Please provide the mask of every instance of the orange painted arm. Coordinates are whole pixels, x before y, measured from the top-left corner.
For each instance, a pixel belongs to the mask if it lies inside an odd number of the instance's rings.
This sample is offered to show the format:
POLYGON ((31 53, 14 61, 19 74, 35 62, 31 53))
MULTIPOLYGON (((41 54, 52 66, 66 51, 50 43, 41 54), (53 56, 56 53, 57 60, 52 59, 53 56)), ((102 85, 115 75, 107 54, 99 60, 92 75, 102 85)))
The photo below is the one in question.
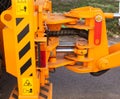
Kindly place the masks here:
POLYGON ((107 18, 111 18, 109 19, 114 18, 114 13, 104 13, 106 19, 107 18))

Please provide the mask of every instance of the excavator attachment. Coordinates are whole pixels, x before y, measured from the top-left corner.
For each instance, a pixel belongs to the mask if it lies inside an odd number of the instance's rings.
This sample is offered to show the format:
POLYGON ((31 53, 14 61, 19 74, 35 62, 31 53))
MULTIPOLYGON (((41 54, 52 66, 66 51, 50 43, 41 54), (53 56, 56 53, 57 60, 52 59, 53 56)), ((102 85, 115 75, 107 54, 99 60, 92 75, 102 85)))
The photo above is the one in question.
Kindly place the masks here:
MULTIPOLYGON (((52 2, 49 0, 11 0, 7 8, 1 10, 1 21, 3 25, 2 29, 4 48, 4 52, 6 68, 6 71, 12 75, 17 78, 17 86, 15 86, 11 94, 9 99, 52 99, 52 83, 49 82, 49 73, 60 67, 65 66, 67 69, 77 73, 90 73, 95 76, 98 76, 104 73, 111 68, 120 66, 120 61, 119 63, 120 55, 120 43, 113 45, 109 47, 108 45, 108 41, 106 29, 106 19, 109 18, 120 17, 120 13, 104 13, 100 8, 96 8, 89 6, 73 9, 68 12, 62 13, 52 13, 52 2), (61 41, 61 36, 69 36, 74 34, 75 39, 71 41, 61 41)), ((4 2, 3 0, 0 2, 4 2)), ((7 6, 6 2, 5 3, 7 6)))

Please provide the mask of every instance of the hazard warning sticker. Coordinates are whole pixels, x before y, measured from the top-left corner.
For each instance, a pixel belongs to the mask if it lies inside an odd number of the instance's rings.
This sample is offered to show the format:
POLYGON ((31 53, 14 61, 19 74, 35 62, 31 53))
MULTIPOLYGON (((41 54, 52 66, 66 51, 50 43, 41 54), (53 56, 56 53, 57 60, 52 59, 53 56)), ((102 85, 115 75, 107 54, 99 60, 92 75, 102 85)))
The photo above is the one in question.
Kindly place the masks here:
POLYGON ((28 15, 28 0, 16 0, 16 14, 19 15, 28 15))
POLYGON ((27 77, 29 78, 23 78, 22 81, 22 91, 23 95, 33 95, 33 78, 27 77))

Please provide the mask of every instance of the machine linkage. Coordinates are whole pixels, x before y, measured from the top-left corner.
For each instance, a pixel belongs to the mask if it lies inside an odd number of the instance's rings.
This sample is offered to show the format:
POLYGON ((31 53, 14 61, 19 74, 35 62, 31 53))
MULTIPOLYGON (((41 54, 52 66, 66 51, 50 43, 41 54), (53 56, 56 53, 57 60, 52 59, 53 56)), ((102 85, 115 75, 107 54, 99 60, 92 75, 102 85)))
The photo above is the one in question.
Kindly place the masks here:
POLYGON ((49 74, 50 70, 53 70, 59 67, 65 66, 67 69, 77 73, 90 73, 96 76, 102 74, 108 70, 108 69, 116 67, 120 65, 119 61, 120 57, 120 43, 112 46, 108 47, 108 42, 106 26, 106 18, 110 18, 119 17, 120 14, 108 13, 104 13, 100 8, 96 8, 88 6, 79 8, 73 9, 68 12, 60 14, 58 13, 52 13, 52 0, 10 0, 12 4, 8 10, 7 8, 11 3, 7 3, 2 0, 1 2, 5 3, 6 8, 2 9, 1 10, 2 14, 1 15, 1 24, 4 24, 4 26, 1 30, 3 35, 4 50, 5 56, 6 71, 17 78, 17 85, 11 94, 10 99, 52 99, 52 85, 49 81, 49 74), (81 38, 71 43, 67 43, 63 42, 63 45, 60 41, 60 36, 68 36, 70 35, 76 35, 81 38), (2 11, 5 10, 3 13, 2 11), (81 23, 82 20, 82 25, 81 23), (12 55, 12 60, 11 58, 12 55))

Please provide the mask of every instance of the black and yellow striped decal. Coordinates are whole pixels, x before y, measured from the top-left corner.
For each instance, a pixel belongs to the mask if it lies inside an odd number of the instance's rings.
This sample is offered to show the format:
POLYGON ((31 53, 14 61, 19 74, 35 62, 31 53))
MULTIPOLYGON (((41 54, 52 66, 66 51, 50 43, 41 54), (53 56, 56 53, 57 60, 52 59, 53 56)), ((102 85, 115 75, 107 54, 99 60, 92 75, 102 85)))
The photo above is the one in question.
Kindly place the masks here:
POLYGON ((34 47, 35 49, 34 44, 34 34, 31 28, 30 29, 31 24, 29 19, 28 17, 25 17, 21 18, 16 18, 16 32, 17 48, 18 64, 19 77, 18 75, 19 84, 18 87, 22 95, 27 95, 25 96, 34 95, 35 91, 34 87, 33 86, 36 79, 32 79, 37 75, 33 74, 35 73, 35 60, 34 47), (24 84, 26 81, 30 82, 32 86, 28 86, 30 85, 25 86, 24 84))
POLYGON ((20 33, 19 33, 17 37, 18 43, 29 33, 29 25, 28 23, 20 33))
POLYGON ((30 49, 30 42, 28 42, 19 52, 19 59, 21 59, 30 49))
POLYGON ((9 69, 8 67, 7 70, 9 73, 14 74, 14 75, 17 79, 18 85, 18 95, 14 93, 12 95, 15 99, 20 96, 25 99, 28 99, 32 97, 38 96, 38 92, 39 88, 37 88, 38 86, 38 81, 36 73, 36 66, 35 53, 34 38, 34 34, 35 30, 34 27, 38 27, 35 25, 38 25, 34 21, 35 16, 34 15, 34 0, 11 0, 12 4, 10 10, 5 12, 5 15, 8 15, 7 14, 11 16, 11 20, 8 22, 4 21, 7 27, 5 30, 5 34, 4 37, 6 41, 5 43, 6 47, 5 49, 7 58, 7 68, 10 63, 9 69), (13 52, 11 53, 9 55, 9 52, 13 52), (8 33, 9 35, 6 34, 8 33), (9 34, 8 32, 9 30, 9 34), (11 42, 11 46, 10 44, 11 42))
POLYGON ((28 68, 29 70, 29 66, 30 67, 32 63, 31 62, 31 58, 29 59, 28 60, 25 64, 24 63, 20 69, 21 76, 28 68))
MULTIPOLYGON (((21 22, 26 20, 24 19, 26 18, 16 18, 16 26, 20 29, 22 30, 18 33, 17 34, 17 39, 18 47, 20 43, 25 41, 27 38, 28 42, 23 43, 24 45, 20 48, 18 52, 19 61, 19 63, 21 59, 24 58, 24 57, 28 52, 29 51, 31 50, 31 40, 28 39, 30 39, 28 35, 30 32, 30 28, 29 23, 27 24, 28 23, 23 24, 25 26, 23 28, 19 28, 19 25, 23 23, 21 22)), ((32 56, 28 56, 30 57, 26 57, 28 58, 20 67, 20 75, 24 74, 26 71, 26 70, 30 69, 29 68, 32 64, 32 56)), ((30 73, 29 76, 31 73, 30 71, 30 73)))

